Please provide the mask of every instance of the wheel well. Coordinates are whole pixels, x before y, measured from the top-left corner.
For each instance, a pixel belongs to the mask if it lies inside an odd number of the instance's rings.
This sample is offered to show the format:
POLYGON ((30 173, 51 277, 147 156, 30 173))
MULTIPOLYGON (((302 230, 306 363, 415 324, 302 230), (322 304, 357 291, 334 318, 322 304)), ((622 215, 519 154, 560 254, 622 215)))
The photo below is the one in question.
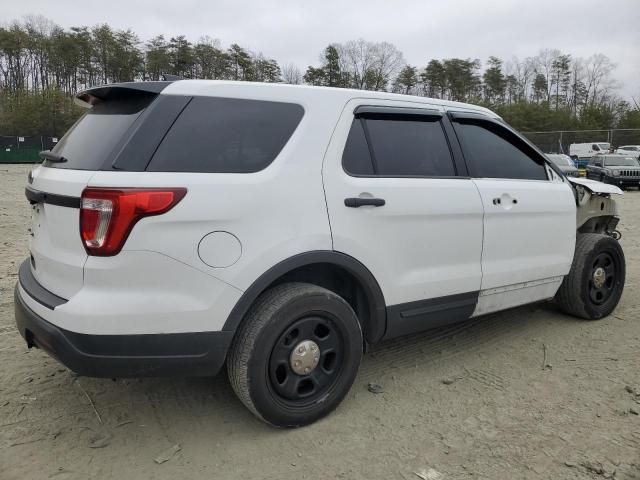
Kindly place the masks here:
POLYGON ((360 322, 365 338, 367 338, 367 332, 368 328, 367 321, 371 317, 368 300, 364 289, 352 274, 342 267, 328 263, 319 263, 299 267, 287 273, 270 284, 268 288, 282 283, 293 282, 301 282, 313 284, 327 289, 332 291, 343 298, 354 310, 360 322))
POLYGON ((360 323, 366 343, 372 344, 381 339, 386 329, 386 307, 382 292, 377 282, 369 270, 356 260, 348 255, 330 251, 316 251, 297 255, 276 265, 266 272, 247 289, 232 311, 224 325, 223 330, 236 332, 250 307, 262 293, 273 286, 288 282, 303 282, 313 284, 330 290, 344 298, 354 310, 360 323))
POLYGON ((585 233, 595 233, 604 234, 611 231, 615 230, 618 222, 618 218, 614 216, 608 215, 603 216, 598 216, 590 218, 578 229, 578 233, 584 234, 585 233))

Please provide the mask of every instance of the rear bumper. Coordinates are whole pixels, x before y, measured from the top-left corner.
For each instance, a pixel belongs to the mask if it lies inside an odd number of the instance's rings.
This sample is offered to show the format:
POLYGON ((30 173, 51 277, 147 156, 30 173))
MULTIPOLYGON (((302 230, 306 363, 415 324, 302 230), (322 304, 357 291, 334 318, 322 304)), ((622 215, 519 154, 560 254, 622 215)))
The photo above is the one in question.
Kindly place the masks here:
POLYGON ((233 336, 232 332, 226 331, 159 334, 97 335, 72 332, 58 327, 47 321, 28 307, 22 297, 21 289, 16 285, 14 296, 15 317, 17 328, 29 347, 37 347, 43 350, 76 373, 87 376, 112 378, 118 377, 173 376, 212 376, 218 373, 223 365, 233 336))

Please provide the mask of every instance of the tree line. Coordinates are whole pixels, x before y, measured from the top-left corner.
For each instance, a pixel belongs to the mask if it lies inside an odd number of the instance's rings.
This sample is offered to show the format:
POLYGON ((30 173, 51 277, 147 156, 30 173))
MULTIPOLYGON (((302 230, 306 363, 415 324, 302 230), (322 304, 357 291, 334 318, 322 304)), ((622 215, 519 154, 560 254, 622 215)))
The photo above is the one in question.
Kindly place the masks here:
POLYGON ((302 71, 294 64, 280 65, 276 60, 237 44, 223 47, 220 41, 206 36, 193 43, 183 35, 167 38, 160 34, 143 43, 132 30, 116 30, 105 24, 64 29, 44 17, 32 16, 0 28, 0 135, 61 135, 82 112, 71 100, 74 93, 92 86, 113 82, 159 80, 164 73, 183 77, 316 85, 402 93, 480 104, 492 108, 517 128, 525 131, 588 128, 640 128, 640 115, 637 104, 619 99, 614 74, 615 66, 605 55, 597 54, 585 59, 552 49, 541 50, 537 55, 521 60, 516 57, 506 60, 491 56, 484 64, 478 59, 460 58, 428 59, 423 66, 408 65, 400 49, 387 42, 369 42, 362 39, 328 45, 320 55, 318 64, 302 71))

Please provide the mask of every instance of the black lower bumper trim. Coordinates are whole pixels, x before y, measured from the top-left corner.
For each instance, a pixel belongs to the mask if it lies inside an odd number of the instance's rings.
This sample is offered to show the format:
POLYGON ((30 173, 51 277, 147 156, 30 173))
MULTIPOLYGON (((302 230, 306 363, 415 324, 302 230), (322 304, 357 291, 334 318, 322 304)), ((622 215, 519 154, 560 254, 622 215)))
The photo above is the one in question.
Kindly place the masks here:
POLYGON ((52 310, 61 305, 67 302, 67 300, 54 294, 46 289, 38 283, 33 274, 31 268, 31 260, 26 258, 20 266, 18 276, 20 284, 27 294, 28 294, 39 303, 52 310))
POLYGON ((640 179, 623 179, 619 177, 604 177, 604 183, 614 185, 620 187, 640 187, 640 179))
POLYGON ((42 349, 74 372, 84 376, 113 378, 120 377, 183 376, 212 376, 218 373, 225 361, 227 351, 232 340, 233 332, 227 331, 160 334, 108 335, 90 335, 67 331, 48 322, 34 312, 25 304, 16 285, 14 296, 15 317, 17 328, 29 347, 37 347, 42 349))

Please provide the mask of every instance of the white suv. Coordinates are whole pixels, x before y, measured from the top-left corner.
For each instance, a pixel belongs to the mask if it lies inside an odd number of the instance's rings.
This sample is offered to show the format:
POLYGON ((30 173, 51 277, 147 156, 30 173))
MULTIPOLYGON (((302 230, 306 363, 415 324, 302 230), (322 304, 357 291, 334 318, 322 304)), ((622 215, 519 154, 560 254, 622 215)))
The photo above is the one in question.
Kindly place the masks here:
POLYGON ((16 322, 29 347, 39 346, 75 372, 88 376, 215 375, 225 362, 233 388, 248 408, 261 419, 276 426, 297 426, 311 423, 334 409, 352 386, 364 349, 378 341, 553 297, 565 311, 590 320, 608 315, 619 302, 625 279, 625 261, 615 230, 618 218, 612 194, 622 193, 617 187, 583 179, 568 180, 544 155, 487 109, 443 100, 341 89, 196 80, 115 84, 81 92, 77 101, 90 108, 29 176, 26 195, 33 208, 29 258, 21 265, 15 293, 16 322))

